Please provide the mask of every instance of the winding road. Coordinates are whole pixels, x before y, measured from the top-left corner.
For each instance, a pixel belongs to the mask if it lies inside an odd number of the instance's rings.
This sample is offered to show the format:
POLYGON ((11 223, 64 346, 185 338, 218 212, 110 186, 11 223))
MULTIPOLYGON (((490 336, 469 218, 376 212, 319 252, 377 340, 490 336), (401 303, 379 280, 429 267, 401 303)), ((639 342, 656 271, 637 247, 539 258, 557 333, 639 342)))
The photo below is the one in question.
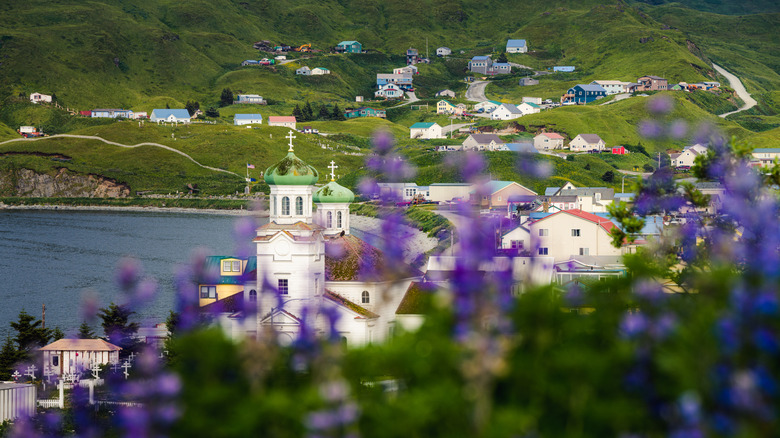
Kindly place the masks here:
POLYGON ((100 137, 84 135, 59 134, 46 137, 30 138, 18 138, 0 142, 0 145, 15 142, 30 142, 56 138, 72 138, 92 140, 97 140, 107 144, 125 148, 136 148, 142 146, 149 146, 158 147, 178 154, 188 159, 197 165, 205 169, 234 175, 240 178, 244 178, 244 177, 236 173, 226 170, 204 165, 198 162, 187 154, 169 146, 156 143, 146 142, 133 145, 127 145, 107 140, 100 137))
POLYGON ((473 81, 469 86, 467 90, 465 95, 466 99, 476 102, 482 102, 487 100, 485 93, 485 89, 489 81, 473 81))
POLYGON ((729 82, 730 87, 735 90, 736 94, 742 99, 745 104, 737 110, 722 114, 718 117, 724 118, 729 115, 749 109, 758 104, 756 100, 748 93, 739 78, 717 65, 713 63, 713 66, 716 71, 725 77, 729 82))
POLYGON ((408 105, 421 99, 417 98, 414 92, 408 92, 408 91, 404 93, 410 98, 408 100, 398 105, 391 107, 390 107, 386 109, 391 109, 400 107, 408 105))

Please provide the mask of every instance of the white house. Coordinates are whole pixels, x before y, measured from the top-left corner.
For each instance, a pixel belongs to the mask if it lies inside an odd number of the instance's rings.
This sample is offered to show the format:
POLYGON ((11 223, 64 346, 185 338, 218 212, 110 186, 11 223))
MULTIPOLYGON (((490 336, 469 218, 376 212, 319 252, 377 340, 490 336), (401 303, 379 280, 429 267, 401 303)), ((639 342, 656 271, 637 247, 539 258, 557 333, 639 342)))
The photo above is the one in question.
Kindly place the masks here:
POLYGON ((490 112, 491 118, 493 120, 510 120, 518 118, 524 115, 522 111, 516 106, 512 104, 504 103, 499 106, 490 112))
POLYGON ((34 93, 30 94, 30 101, 33 103, 51 103, 52 101, 52 97, 53 96, 44 94, 38 93, 34 93))
POLYGON ((447 89, 445 89, 440 91, 435 94, 435 97, 448 97, 455 98, 456 96, 455 92, 451 90, 447 89))
POLYGON ((503 233, 501 237, 501 249, 512 249, 520 251, 531 249, 530 244, 531 240, 530 231, 526 226, 520 225, 503 233))
POLYGON ((524 102, 518 105, 517 104, 517 109, 524 115, 539 113, 541 110, 540 106, 532 102, 524 102))
POLYGON ((382 97, 386 99, 397 98, 402 97, 404 93, 397 85, 393 84, 386 84, 381 86, 375 93, 375 97, 382 97))
POLYGON ((293 116, 269 116, 268 121, 268 126, 277 126, 290 128, 295 130, 296 124, 296 118, 293 116))
POLYGON ((303 66, 297 69, 296 70, 296 75, 311 75, 311 69, 307 66, 303 66))
POLYGON ((480 112, 489 113, 499 107, 503 103, 491 100, 487 100, 474 105, 474 111, 480 112))
POLYGON ((573 151, 582 152, 594 150, 600 151, 605 149, 605 142, 596 134, 578 134, 569 144, 570 150, 573 151))
POLYGON ((471 134, 464 140, 462 144, 465 149, 484 151, 484 150, 493 151, 499 150, 504 146, 505 142, 499 138, 496 134, 471 134))
POLYGON ((234 114, 234 125, 258 125, 262 124, 262 114, 234 114))
POLYGON ((43 367, 50 366, 54 376, 61 376, 66 373, 74 373, 89 369, 92 363, 102 364, 119 363, 119 352, 121 348, 102 339, 60 339, 39 349, 43 354, 43 367))
POLYGON ((474 185, 470 183, 432 183, 429 187, 431 201, 440 202, 446 202, 454 200, 452 199, 468 200, 472 191, 474 191, 474 185))
POLYGON ((671 162, 671 167, 691 167, 694 165, 696 157, 707 153, 708 149, 705 145, 698 144, 685 148, 680 154, 670 154, 671 162))
POLYGON ((236 103, 241 104, 263 104, 264 102, 263 97, 259 95, 255 94, 238 94, 236 103))
POLYGON ((546 150, 563 149, 564 145, 564 137, 559 134, 555 133, 549 133, 545 132, 541 133, 534 137, 534 147, 538 150, 546 150))
POLYGON ((525 39, 508 39, 506 46, 506 53, 527 53, 528 49, 525 39))
POLYGON ((399 75, 403 74, 410 75, 418 74, 418 68, 414 65, 407 65, 407 66, 396 68, 393 70, 393 74, 399 75))
POLYGON ((757 148, 752 151, 752 156, 754 161, 763 166, 773 165, 775 160, 776 159, 780 158, 780 148, 757 148))
POLYGON ((329 69, 321 67, 317 67, 311 70, 311 75, 328 75, 331 73, 329 69))
POLYGON ((547 188, 545 195, 538 198, 540 205, 536 211, 545 211, 552 212, 560 210, 569 210, 576 209, 591 213, 606 213, 609 205, 613 203, 615 199, 614 189, 603 187, 586 187, 578 188, 568 181, 563 187, 557 188, 547 188))
POLYGON ((187 109, 154 109, 150 117, 150 122, 161 123, 165 122, 172 123, 190 123, 191 117, 187 109))
POLYGON ((619 94, 628 92, 625 87, 631 83, 627 82, 614 80, 595 80, 590 83, 593 85, 600 85, 605 90, 607 95, 619 94))
POLYGON ((442 131, 442 127, 435 123, 427 123, 420 122, 413 124, 410 128, 410 139, 433 139, 444 138, 442 131))
POLYGON ((552 256, 556 262, 568 260, 575 255, 618 256, 623 255, 623 249, 612 246, 612 238, 610 232, 616 225, 608 219, 579 210, 566 210, 557 212, 535 221, 530 224, 531 247, 541 256, 552 256))
POLYGON ((439 47, 438 49, 437 47, 436 54, 437 56, 442 57, 450 55, 452 52, 453 51, 449 48, 447 47, 439 47))
POLYGON ((133 112, 131 118, 134 119, 146 119, 149 117, 148 116, 147 112, 143 111, 139 112, 133 112))
POLYGON ((34 126, 20 126, 18 130, 19 134, 29 134, 36 133, 36 127, 34 126))
POLYGON ((536 105, 542 105, 542 98, 540 97, 522 97, 522 102, 526 102, 535 104, 536 105))

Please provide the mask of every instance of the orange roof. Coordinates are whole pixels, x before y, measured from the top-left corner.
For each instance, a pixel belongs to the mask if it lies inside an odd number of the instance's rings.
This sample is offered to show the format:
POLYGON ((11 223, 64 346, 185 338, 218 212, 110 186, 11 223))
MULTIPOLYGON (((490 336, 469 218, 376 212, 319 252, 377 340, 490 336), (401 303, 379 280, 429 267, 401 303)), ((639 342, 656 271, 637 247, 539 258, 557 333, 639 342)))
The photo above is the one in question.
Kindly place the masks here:
POLYGON ((559 134, 555 133, 543 133, 540 135, 544 135, 552 139, 564 139, 564 137, 559 134))
POLYGON ((293 116, 269 116, 268 119, 269 123, 274 122, 291 122, 295 123, 297 119, 293 116))
POLYGON ((39 349, 42 351, 118 351, 122 348, 101 339, 61 339, 39 349))

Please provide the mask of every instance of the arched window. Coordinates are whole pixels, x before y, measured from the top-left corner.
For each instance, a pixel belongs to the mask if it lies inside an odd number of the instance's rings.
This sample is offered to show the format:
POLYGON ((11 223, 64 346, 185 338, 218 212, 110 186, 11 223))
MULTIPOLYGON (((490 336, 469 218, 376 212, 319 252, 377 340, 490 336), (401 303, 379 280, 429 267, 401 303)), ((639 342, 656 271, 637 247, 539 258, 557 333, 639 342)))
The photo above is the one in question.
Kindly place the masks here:
POLYGON ((290 199, 286 196, 282 198, 282 215, 287 216, 291 215, 290 214, 290 199))
POLYGON ((370 295, 368 291, 363 291, 362 294, 362 304, 366 304, 370 303, 370 295))
POLYGON ((300 196, 296 198, 296 215, 303 215, 303 200, 300 196))
POLYGON ((337 212, 337 228, 342 228, 342 212, 338 211, 340 212, 337 212))
POLYGON ((257 294, 256 290, 250 290, 249 293, 249 301, 252 302, 256 302, 257 300, 257 294))
POLYGON ((327 227, 325 228, 332 228, 333 226, 333 221, 332 212, 328 211, 327 214, 327 227))

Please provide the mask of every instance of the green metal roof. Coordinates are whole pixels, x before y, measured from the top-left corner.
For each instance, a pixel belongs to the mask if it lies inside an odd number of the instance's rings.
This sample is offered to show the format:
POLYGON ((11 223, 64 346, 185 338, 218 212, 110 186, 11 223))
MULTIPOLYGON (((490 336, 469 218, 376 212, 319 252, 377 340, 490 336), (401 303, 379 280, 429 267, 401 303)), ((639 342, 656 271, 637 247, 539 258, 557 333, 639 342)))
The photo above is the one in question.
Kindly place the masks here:
POLYGON ((427 129, 433 126, 436 123, 428 122, 419 122, 414 124, 413 124, 410 129, 427 129))
POLYGON ((319 177, 317 170, 303 161, 291 151, 282 160, 266 169, 264 179, 269 185, 312 185, 316 183, 319 177))
POLYGON ((316 191, 313 196, 313 202, 318 203, 349 203, 354 201, 355 196, 352 191, 340 185, 336 181, 331 181, 316 191))

